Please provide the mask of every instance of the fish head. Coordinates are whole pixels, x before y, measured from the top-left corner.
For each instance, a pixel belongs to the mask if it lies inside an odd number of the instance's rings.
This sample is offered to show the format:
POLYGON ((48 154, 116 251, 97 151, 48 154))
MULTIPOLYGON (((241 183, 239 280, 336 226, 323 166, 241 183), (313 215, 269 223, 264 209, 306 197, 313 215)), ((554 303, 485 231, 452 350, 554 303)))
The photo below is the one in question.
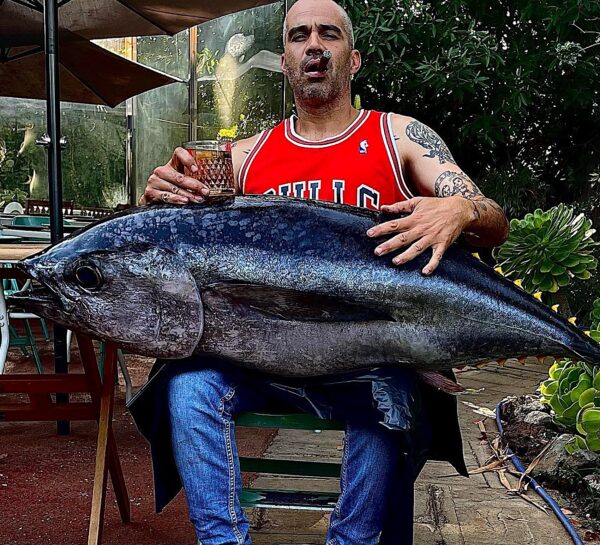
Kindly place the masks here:
POLYGON ((133 353, 162 358, 182 358, 191 356, 203 332, 203 310, 199 291, 193 277, 181 257, 172 251, 149 243, 135 243, 112 249, 95 249, 70 252, 59 246, 60 251, 43 253, 20 262, 17 266, 35 280, 38 287, 11 298, 14 302, 43 317, 100 340, 116 342, 122 348, 133 353))

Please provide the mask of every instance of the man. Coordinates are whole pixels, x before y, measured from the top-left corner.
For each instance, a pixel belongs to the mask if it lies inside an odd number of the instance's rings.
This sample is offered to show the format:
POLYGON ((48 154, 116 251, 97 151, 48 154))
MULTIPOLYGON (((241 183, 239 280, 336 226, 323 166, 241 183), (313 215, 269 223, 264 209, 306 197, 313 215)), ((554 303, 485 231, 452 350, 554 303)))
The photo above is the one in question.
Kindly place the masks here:
MULTIPOLYGON (((299 0, 289 11, 284 28, 284 52, 281 63, 294 94, 298 114, 273 129, 237 143, 232 150, 238 192, 275 194, 326 200, 409 215, 380 224, 366 234, 372 237, 384 237, 374 252, 379 256, 395 252, 394 263, 399 266, 427 250, 432 254, 422 273, 433 274, 447 248, 463 233, 478 245, 492 246, 504 242, 509 227, 500 206, 484 196, 454 160, 448 148, 435 132, 416 120, 398 115, 356 110, 351 106, 350 81, 361 67, 360 53, 354 49, 353 27, 345 11, 332 0, 299 0), (329 62, 322 57, 325 51, 332 52, 329 62)), ((326 545, 412 544, 412 489, 429 445, 427 404, 438 403, 445 419, 449 402, 429 392, 423 400, 425 408, 420 411, 420 391, 410 373, 374 373, 374 377, 331 387, 309 384, 308 389, 333 400, 333 415, 347 420, 339 502, 331 517, 326 545), (376 422, 383 417, 378 411, 385 413, 384 422, 403 433, 387 429, 376 422)), ((162 381, 172 445, 162 460, 172 456, 187 497, 192 522, 202 545, 249 544, 248 523, 236 497, 241 486, 231 416, 240 411, 259 408, 265 402, 262 387, 248 371, 216 369, 207 362, 187 362, 165 365, 162 381)), ((183 174, 185 168, 197 173, 193 158, 179 147, 168 164, 154 170, 140 204, 202 202, 208 193, 206 185, 183 174)), ((455 419, 447 426, 453 436, 446 446, 459 436, 455 419)), ((450 458, 461 472, 465 471, 461 456, 450 458)), ((153 440, 153 454, 161 450, 153 440)), ((169 500, 178 486, 166 493, 169 500)))

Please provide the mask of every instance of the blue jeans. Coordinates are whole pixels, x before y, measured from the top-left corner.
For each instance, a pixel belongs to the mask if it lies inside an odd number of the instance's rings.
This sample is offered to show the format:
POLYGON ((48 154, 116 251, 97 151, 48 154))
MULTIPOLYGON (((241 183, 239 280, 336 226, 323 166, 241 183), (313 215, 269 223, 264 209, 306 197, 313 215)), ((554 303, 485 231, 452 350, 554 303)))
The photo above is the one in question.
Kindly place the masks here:
MULTIPOLYGON (((199 542, 203 545, 250 545, 249 523, 240 505, 241 476, 234 431, 233 416, 239 412, 261 410, 266 404, 265 396, 244 379, 243 373, 224 369, 183 366, 171 375, 167 388, 173 452, 186 495, 190 519, 194 526, 199 542)), ((326 545, 376 545, 384 529, 381 544, 412 545, 413 499, 414 480, 420 468, 407 470, 404 465, 405 451, 401 433, 389 430, 378 424, 363 421, 346 423, 341 475, 341 496, 331 516, 326 545)))

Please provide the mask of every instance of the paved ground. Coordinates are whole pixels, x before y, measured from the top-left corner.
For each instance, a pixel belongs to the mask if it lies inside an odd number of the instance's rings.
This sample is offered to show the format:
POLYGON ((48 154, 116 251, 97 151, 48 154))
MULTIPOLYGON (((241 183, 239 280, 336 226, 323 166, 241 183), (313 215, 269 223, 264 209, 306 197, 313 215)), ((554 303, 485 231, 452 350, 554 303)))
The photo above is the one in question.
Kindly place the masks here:
MULTIPOLYGON (((477 474, 468 479, 453 475, 453 468, 447 463, 428 463, 417 483, 415 522, 415 545, 505 545, 511 543, 533 545, 567 545, 571 540, 554 516, 546 514, 522 499, 509 496, 495 473, 477 474)), ((498 401, 506 396, 533 392, 547 373, 546 366, 528 364, 524 366, 510 362, 503 368, 493 365, 483 369, 464 372, 460 376, 461 384, 476 391, 460 397, 460 400, 493 409, 498 401)), ((322 544, 328 517, 318 513, 269 510, 252 513, 255 545, 322 544)), ((281 430, 265 456, 299 459, 309 456, 313 459, 339 460, 342 437, 338 432, 301 432, 281 430)), ((483 418, 461 403, 460 416, 467 464, 470 470, 484 464, 492 452, 480 439, 481 434, 475 422, 483 418)), ((253 485, 266 488, 285 485, 286 479, 260 476, 253 485)), ((312 483, 315 490, 335 490, 337 485, 334 479, 315 479, 312 483)), ((488 430, 497 430, 489 418, 485 423, 488 430)), ((537 500, 537 495, 530 493, 532 498, 537 500)))

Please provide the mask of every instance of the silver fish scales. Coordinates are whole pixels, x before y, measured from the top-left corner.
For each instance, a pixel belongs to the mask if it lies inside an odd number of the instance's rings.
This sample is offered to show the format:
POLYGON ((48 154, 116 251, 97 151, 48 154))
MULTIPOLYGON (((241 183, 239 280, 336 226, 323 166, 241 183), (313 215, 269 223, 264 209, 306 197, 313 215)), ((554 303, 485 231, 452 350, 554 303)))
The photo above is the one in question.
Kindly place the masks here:
POLYGON ((281 376, 320 376, 379 366, 404 367, 422 371, 437 371, 463 365, 527 355, 564 355, 600 364, 600 346, 563 318, 457 246, 450 248, 437 271, 428 278, 420 273, 428 258, 426 254, 398 268, 391 263, 391 256, 377 258, 373 251, 378 242, 366 236, 366 230, 383 219, 378 212, 320 202, 265 196, 237 196, 215 201, 209 205, 144 207, 116 215, 78 233, 55 246, 18 264, 43 287, 19 297, 20 303, 43 316, 102 340, 112 340, 134 353, 164 358, 184 358, 196 353, 224 357, 246 367, 281 376))

